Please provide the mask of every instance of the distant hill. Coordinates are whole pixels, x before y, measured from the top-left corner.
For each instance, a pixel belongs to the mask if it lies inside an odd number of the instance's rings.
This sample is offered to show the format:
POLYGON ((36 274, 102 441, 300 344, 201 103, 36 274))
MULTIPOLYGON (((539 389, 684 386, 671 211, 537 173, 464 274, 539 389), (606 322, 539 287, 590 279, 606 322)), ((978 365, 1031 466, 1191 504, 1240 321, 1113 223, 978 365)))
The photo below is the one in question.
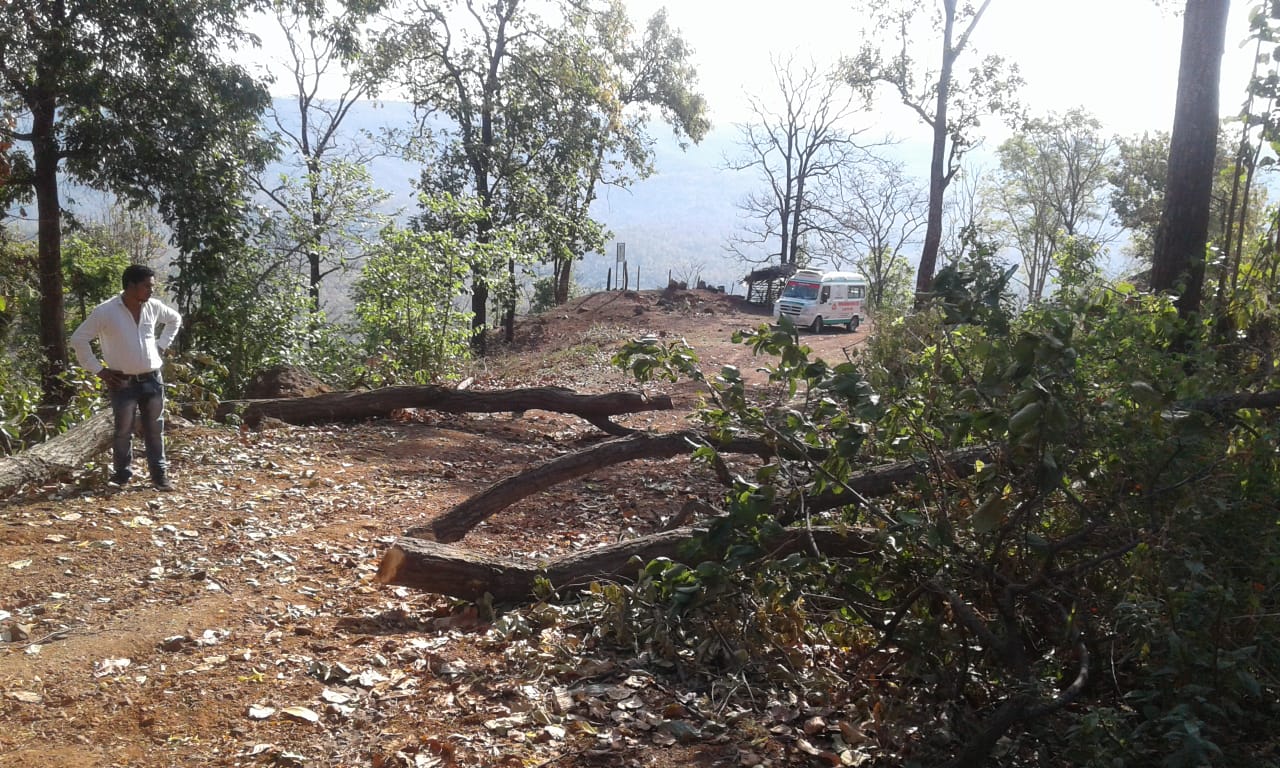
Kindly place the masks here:
MULTIPOLYGON (((656 174, 625 189, 602 187, 591 211, 614 235, 604 254, 589 255, 579 267, 575 279, 586 289, 604 289, 608 272, 615 265, 616 243, 623 242, 632 279, 638 266, 643 288, 665 286, 668 271, 680 275, 696 265, 702 265, 701 275, 709 284, 729 286, 752 269, 723 250, 731 234, 742 226, 736 204, 759 184, 752 174, 720 170, 726 152, 735 153, 736 128, 720 125, 700 143, 683 152, 664 125, 654 125, 656 174)), ((393 196, 386 209, 411 214, 417 207, 412 183, 418 176, 419 164, 392 157, 381 157, 371 163, 370 170, 376 184, 393 196)), ((362 102, 350 112, 344 132, 348 136, 380 133, 386 128, 408 128, 413 118, 410 104, 362 102)), ((289 100, 277 100, 282 110, 289 109, 289 100)))
MULTIPOLYGON (((755 267, 728 253, 725 248, 733 233, 742 231, 743 222, 737 203, 763 183, 753 173, 722 170, 725 157, 738 154, 737 129, 732 125, 717 125, 701 143, 682 151, 665 125, 653 125, 656 174, 625 189, 601 186, 592 214, 613 233, 603 254, 590 254, 575 268, 575 280, 586 290, 604 289, 609 271, 614 267, 617 243, 624 243, 632 284, 639 268, 641 288, 664 287, 669 273, 677 277, 699 274, 707 283, 741 293, 738 281, 755 267)), ((368 165, 375 184, 391 195, 384 212, 407 217, 417 209, 413 183, 419 173, 419 164, 386 155, 375 159, 368 165)), ((362 102, 352 109, 342 131, 346 142, 366 134, 379 135, 390 129, 406 129, 413 124, 412 106, 405 102, 362 102)), ((69 210, 88 221, 99 219, 112 200, 111 196, 65 184, 63 196, 69 210)), ((34 237, 34 204, 26 206, 25 217, 17 216, 8 223, 34 237)), ((275 100, 283 116, 288 114, 293 102, 287 98, 275 100)), ((342 286, 332 285, 335 304, 345 304, 342 286)), ((282 163, 268 171, 287 172, 282 163)))

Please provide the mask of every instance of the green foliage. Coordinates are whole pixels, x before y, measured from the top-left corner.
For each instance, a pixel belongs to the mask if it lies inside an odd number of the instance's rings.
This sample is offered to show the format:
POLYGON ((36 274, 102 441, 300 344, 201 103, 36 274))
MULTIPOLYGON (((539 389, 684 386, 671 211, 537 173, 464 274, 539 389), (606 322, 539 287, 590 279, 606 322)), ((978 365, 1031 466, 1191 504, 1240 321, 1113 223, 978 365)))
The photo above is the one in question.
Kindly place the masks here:
MULTIPOLYGON (((640 34, 631 26, 624 3, 615 1, 563 8, 560 14, 519 2, 475 6, 473 14, 449 15, 427 7, 390 33, 372 62, 378 76, 400 84, 415 104, 433 116, 433 133, 422 153, 429 158, 423 192, 473 196, 486 215, 476 220, 471 235, 482 250, 489 245, 493 231, 520 228, 525 247, 506 251, 505 275, 495 275, 486 259, 471 264, 474 324, 486 326, 490 287, 499 290, 498 304, 513 312, 517 298, 517 266, 541 257, 562 278, 556 299, 563 302, 573 261, 601 245, 604 231, 588 214, 599 182, 626 186, 632 173, 642 177, 651 172, 652 150, 647 127, 656 112, 681 136, 699 140, 708 128, 705 100, 693 91, 695 74, 687 62, 690 51, 659 11, 640 34)), ((485 346, 482 332, 472 338, 478 350, 485 346)))
MULTIPOLYGON (((768 390, 749 390, 733 368, 705 377, 687 346, 644 340, 627 345, 615 360, 645 381, 685 374, 705 383, 708 401, 699 413, 709 440, 694 457, 725 469, 715 447, 731 437, 761 438, 774 449, 772 458, 733 479, 699 545, 708 562, 695 568, 663 560, 647 565, 635 586, 604 589, 593 598, 613 607, 601 630, 692 672, 723 676, 725 669, 795 692, 834 691, 886 664, 912 683, 879 704, 930 738, 902 738, 916 757, 979 766, 1001 742, 1002 764, 1150 765, 1154 754, 1171 766, 1255 764, 1277 748, 1271 723, 1280 713, 1280 522, 1273 499, 1280 497, 1279 421, 1271 411, 1219 412, 1211 398, 1234 388, 1238 375, 1198 327, 1186 327, 1172 304, 1117 287, 1093 291, 1085 278, 1034 310, 1014 318, 999 299, 1010 273, 988 264, 957 269, 946 299, 933 310, 886 323, 853 362, 833 366, 811 357, 791 328, 760 329, 738 337, 771 360, 768 390), (779 559, 768 544, 785 527, 819 525, 852 530, 876 547, 859 559, 837 558, 816 549, 779 559), (933 468, 889 494, 867 499, 850 484, 858 470, 893 459, 913 459, 933 468), (844 683, 831 688, 829 667, 840 669, 844 683), (1192 339, 1177 350, 1170 339, 1192 339)), ((885 752, 883 764, 897 764, 903 756, 885 752)))
POLYGON ((946 266, 935 275, 933 286, 933 299, 943 310, 946 324, 989 324, 998 332, 1006 331, 1012 310, 1009 283, 1018 267, 1004 267, 995 260, 996 246, 978 241, 976 232, 965 237, 969 246, 958 262, 946 266))
MULTIPOLYGON (((539 314, 548 311, 564 302, 557 302, 556 292, 558 287, 554 276, 548 276, 535 279, 532 285, 532 297, 530 303, 530 313, 539 314)), ((584 295, 584 288, 574 281, 570 280, 568 290, 565 297, 565 301, 584 295)))
POLYGON ((913 301, 913 269, 908 259, 880 250, 877 254, 869 253, 855 263, 864 274, 868 275, 869 285, 867 298, 869 311, 877 320, 891 318, 903 315, 910 309, 913 301))
POLYGON ((305 283, 295 271, 271 269, 272 259, 266 254, 253 248, 243 248, 228 254, 217 272, 206 276, 199 293, 200 303, 184 312, 184 325, 180 337, 187 367, 179 367, 182 379, 202 393, 192 400, 204 399, 206 390, 228 399, 240 396, 252 375, 263 368, 279 363, 303 363, 315 324, 311 317, 305 283))
MULTIPOLYGON (((459 362, 466 359, 471 314, 454 306, 454 299, 463 291, 463 280, 476 263, 498 261, 506 243, 483 244, 463 240, 449 231, 413 232, 388 227, 383 231, 380 243, 367 254, 362 273, 355 286, 356 312, 367 352, 384 360, 378 367, 380 380, 388 383, 401 378, 424 383, 455 374, 459 362)), ((433 204, 449 208, 457 215, 483 216, 479 210, 465 201, 441 198, 433 204)))
MULTIPOLYGON (((1112 141, 1101 135, 1101 123, 1079 108, 1062 115, 1027 121, 1016 134, 998 147, 1000 166, 996 197, 1007 228, 1021 256, 1023 281, 1030 302, 1037 302, 1044 296, 1057 263, 1055 258, 1068 238, 1083 241, 1098 240, 1107 221, 1102 195, 1112 164, 1112 141)), ((1077 248, 1073 250, 1077 259, 1090 251, 1077 248)))
MULTIPOLYGON (((7 454, 24 448, 62 430, 86 417, 97 403, 99 381, 77 367, 61 375, 62 385, 71 395, 65 407, 51 419, 40 408, 39 288, 35 273, 36 254, 32 244, 12 242, 0 235, 0 345, 4 353, 0 360, 0 453, 7 454)), ((125 255, 119 251, 105 252, 100 250, 87 239, 70 238, 69 246, 79 259, 64 258, 64 280, 76 303, 90 308, 120 290, 118 264, 125 255)), ((68 320, 79 323, 74 316, 68 320)))
POLYGON ((95 306, 121 290, 120 275, 131 262, 129 255, 121 245, 102 241, 97 232, 92 231, 85 233, 74 233, 63 239, 62 256, 67 305, 76 311, 66 314, 66 326, 72 329, 80 324, 95 306))

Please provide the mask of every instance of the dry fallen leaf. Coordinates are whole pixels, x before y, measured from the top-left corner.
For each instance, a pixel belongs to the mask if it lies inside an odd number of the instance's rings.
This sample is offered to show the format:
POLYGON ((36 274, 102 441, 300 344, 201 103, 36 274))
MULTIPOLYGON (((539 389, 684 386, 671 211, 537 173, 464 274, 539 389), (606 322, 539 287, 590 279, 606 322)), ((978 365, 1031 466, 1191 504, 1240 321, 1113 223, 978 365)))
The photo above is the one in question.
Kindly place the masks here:
POLYGON ((251 705, 248 710, 248 715, 251 719, 260 720, 264 720, 272 716, 277 711, 274 707, 258 705, 251 705))
POLYGON ((93 674, 95 678, 99 678, 121 673, 132 664, 131 659, 125 658, 117 658, 113 659, 105 659, 95 663, 93 674))
POLYGON ((38 693, 31 691, 12 691, 5 694, 6 697, 19 702, 36 704, 42 702, 42 696, 38 693))
POLYGON ((345 704, 352 700, 352 695, 326 688, 321 692, 321 698, 326 702, 336 704, 345 704))
POLYGON ((319 714, 307 707, 301 706, 291 706, 281 710, 282 714, 292 718, 312 723, 317 723, 320 719, 319 714))

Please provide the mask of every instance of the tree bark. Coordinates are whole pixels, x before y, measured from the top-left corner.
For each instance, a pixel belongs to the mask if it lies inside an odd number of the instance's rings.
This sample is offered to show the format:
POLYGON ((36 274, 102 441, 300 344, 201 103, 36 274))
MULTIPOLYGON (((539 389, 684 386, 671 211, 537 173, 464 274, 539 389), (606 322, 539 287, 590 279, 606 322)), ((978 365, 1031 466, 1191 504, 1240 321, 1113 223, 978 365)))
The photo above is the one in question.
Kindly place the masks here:
POLYGON ((32 109, 33 182, 38 214, 37 255, 40 298, 40 318, 39 335, 42 354, 42 391, 41 410, 47 414, 53 414, 70 400, 71 391, 62 377, 69 367, 64 311, 64 284, 61 249, 61 213, 57 175, 60 158, 56 126, 56 103, 49 90, 43 89, 32 109))
POLYGON ((924 296, 931 292, 942 235, 944 194, 946 189, 945 152, 949 127, 947 114, 950 84, 954 62, 958 53, 952 47, 956 9, 956 0, 944 0, 944 27, 941 68, 938 79, 935 111, 931 125, 933 132, 931 152, 930 182, 926 232, 916 279, 916 306, 921 307, 924 296))
MULTIPOLYGON (((688 551, 693 540, 705 530, 696 528, 681 528, 570 554, 541 567, 422 539, 402 537, 384 554, 377 577, 378 583, 407 587, 467 600, 478 600, 488 593, 494 600, 506 602, 526 599, 533 595, 536 580, 541 576, 558 589, 572 589, 600 579, 633 581, 643 564, 662 556, 691 566, 709 559, 708 555, 688 551)), ((766 543, 775 558, 795 552, 817 550, 830 557, 864 557, 878 550, 865 533, 817 527, 811 531, 797 528, 786 530, 766 543)))
POLYGON ((1199 311, 1202 295, 1218 126, 1219 85, 1229 0, 1187 0, 1185 13, 1176 106, 1171 138, 1165 201, 1155 243, 1150 287, 1156 292, 1179 292, 1176 304, 1183 317, 1199 311))
MULTIPOLYGON (((843 485, 865 498, 873 498, 885 496, 931 469, 950 477, 961 478, 971 475, 975 470, 975 463, 979 461, 990 462, 996 459, 1000 449, 990 446, 981 446, 952 451, 932 461, 908 460, 880 465, 852 474, 843 485)), ((858 504, 858 499, 846 491, 839 493, 830 492, 806 499, 805 504, 809 512, 819 512, 846 506, 858 504)), ((789 509, 779 516, 783 523, 795 521, 800 510, 789 509)))
MULTIPOLYGON (((590 474, 602 468, 639 459, 666 459, 692 452, 694 447, 707 442, 705 437, 691 431, 659 435, 639 433, 557 458, 495 484, 454 507, 425 525, 411 528, 404 535, 413 538, 425 538, 448 543, 459 541, 478 524, 522 499, 566 481, 590 474)), ((768 447, 762 441, 736 441, 716 448, 728 452, 769 453, 768 447)))
POLYGON ((331 393, 311 397, 223 402, 217 409, 216 418, 221 421, 238 412, 243 422, 252 427, 259 425, 264 418, 271 418, 297 425, 353 421, 386 416, 398 409, 421 408, 452 413, 478 412, 483 413, 546 410, 577 415, 610 434, 630 434, 631 431, 610 422, 608 417, 635 412, 672 409, 672 402, 668 396, 649 397, 638 393, 618 392, 595 395, 580 394, 568 389, 556 387, 527 388, 481 392, 437 386, 397 386, 368 391, 331 393))
MULTIPOLYGON (((640 459, 666 459, 692 452, 694 447, 708 443, 706 436, 693 432, 678 432, 664 435, 637 434, 591 447, 544 463, 494 484, 423 525, 412 527, 404 533, 406 537, 449 543, 460 541, 476 526, 520 500, 566 481, 588 475, 602 468, 640 459)), ((875 467, 852 475, 845 483, 848 489, 865 498, 883 496, 922 474, 935 464, 916 461, 903 461, 875 467)), ((992 461, 995 451, 987 446, 956 451, 943 457, 936 465, 955 476, 968 476, 977 460, 992 461)), ((829 493, 806 499, 805 505, 811 513, 859 503, 858 498, 848 491, 837 494, 829 493)), ((762 441, 745 439, 714 446, 720 452, 771 455, 774 450, 762 441)), ((793 522, 799 515, 798 510, 787 509, 778 515, 784 523, 793 522)))
POLYGON ((62 434, 36 445, 24 452, 0 459, 0 497, 7 498, 25 485, 42 483, 54 478, 69 475, 81 469, 88 460, 110 446, 114 428, 113 414, 109 410, 99 413, 62 434))

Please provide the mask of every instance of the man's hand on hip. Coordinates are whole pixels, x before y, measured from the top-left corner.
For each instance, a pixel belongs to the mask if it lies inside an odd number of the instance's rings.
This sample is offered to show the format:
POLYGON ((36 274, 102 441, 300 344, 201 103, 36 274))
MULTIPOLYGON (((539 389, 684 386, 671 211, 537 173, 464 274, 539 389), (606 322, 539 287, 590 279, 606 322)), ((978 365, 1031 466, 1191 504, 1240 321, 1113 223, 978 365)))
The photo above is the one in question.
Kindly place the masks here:
POLYGON ((97 375, 105 384, 109 390, 114 390, 120 388, 125 382, 126 377, 121 372, 106 368, 102 368, 97 375))

